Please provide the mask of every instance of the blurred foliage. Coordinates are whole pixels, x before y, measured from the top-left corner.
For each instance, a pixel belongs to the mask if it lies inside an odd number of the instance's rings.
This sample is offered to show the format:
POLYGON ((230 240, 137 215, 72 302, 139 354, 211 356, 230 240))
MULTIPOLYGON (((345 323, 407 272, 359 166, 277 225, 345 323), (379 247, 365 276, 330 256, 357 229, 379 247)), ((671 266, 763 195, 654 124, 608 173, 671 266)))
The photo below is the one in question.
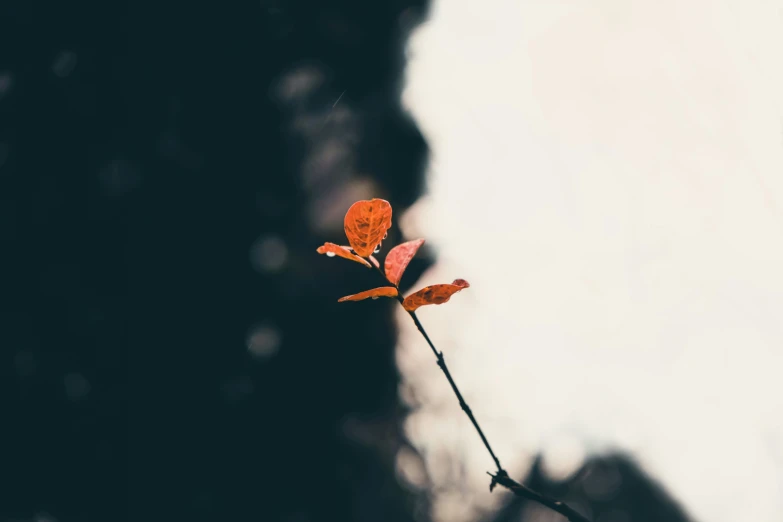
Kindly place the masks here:
POLYGON ((405 442, 400 433, 393 323, 388 302, 345 313, 335 299, 372 280, 362 267, 332 263, 314 251, 328 236, 326 213, 357 187, 373 188, 402 211, 420 195, 426 146, 419 132, 398 106, 404 38, 410 18, 419 19, 424 2, 276 2, 54 3, 33 9, 29 3, 12 0, 2 6, 0 92, 0 238, 3 244, 3 381, 11 401, 1 444, 3 473, 8 479, 0 504, 0 519, 110 520, 408 520, 425 499, 397 484, 393 456, 405 442), (347 321, 368 342, 362 346, 340 342, 339 332, 350 329, 347 321), (320 81, 301 94, 290 80, 312 72, 320 81), (347 151, 342 164, 328 163, 329 147, 347 151), (321 333, 338 332, 331 341, 321 333))

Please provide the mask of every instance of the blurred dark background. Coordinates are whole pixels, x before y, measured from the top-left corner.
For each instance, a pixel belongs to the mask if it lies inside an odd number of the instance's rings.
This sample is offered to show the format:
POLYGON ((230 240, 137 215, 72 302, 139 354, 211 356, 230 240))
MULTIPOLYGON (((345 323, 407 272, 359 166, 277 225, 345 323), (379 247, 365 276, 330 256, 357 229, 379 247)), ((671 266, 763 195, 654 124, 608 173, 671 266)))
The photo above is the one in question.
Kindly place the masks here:
MULTIPOLYGON (((425 0, 111 3, 34 3, 9 0, 0 7, 0 240, 2 244, 2 351, 3 421, 0 440, 0 520, 70 521, 127 520, 389 521, 428 520, 428 494, 397 479, 394 456, 407 445, 400 424, 406 413, 398 399, 392 302, 379 301, 345 310, 335 299, 376 283, 359 265, 316 256, 315 248, 324 241, 341 241, 344 210, 356 199, 384 197, 399 215, 422 194, 427 147, 417 128, 399 107, 406 37, 428 12, 425 0)), ((590 500, 579 478, 568 484, 549 484, 535 468, 531 480, 543 489, 580 499, 594 514, 611 513, 600 522, 684 520, 628 460, 618 457, 615 466, 626 480, 610 501, 590 500)), ((431 261, 426 252, 412 264, 405 282, 410 285, 431 261)), ((517 502, 500 514, 500 520, 519 520, 528 508, 517 502)), ((395 223, 389 240, 401 240, 395 223)))

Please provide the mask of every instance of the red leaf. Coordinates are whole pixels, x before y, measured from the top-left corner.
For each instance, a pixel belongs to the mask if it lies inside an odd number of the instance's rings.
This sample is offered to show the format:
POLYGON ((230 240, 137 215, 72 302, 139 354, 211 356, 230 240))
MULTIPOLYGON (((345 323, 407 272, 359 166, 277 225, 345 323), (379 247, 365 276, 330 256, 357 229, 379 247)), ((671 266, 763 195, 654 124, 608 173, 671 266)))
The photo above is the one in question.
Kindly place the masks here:
POLYGON ((393 287, 380 287, 355 294, 343 297, 338 300, 338 302, 351 301, 358 301, 370 298, 376 299, 379 297, 396 297, 398 293, 397 289, 393 287))
POLYGON ((442 304, 448 301, 453 294, 469 287, 468 282, 462 279, 457 279, 451 284, 439 284, 426 287, 420 290, 404 299, 403 306, 407 311, 412 312, 421 306, 433 304, 442 304))
POLYGON ((351 206, 346 214, 344 221, 344 229, 350 245, 359 256, 366 257, 372 254, 377 246, 381 243, 391 225, 392 209, 388 201, 377 199, 358 201, 351 206))
POLYGON ((357 262, 361 263, 371 269, 371 265, 366 260, 356 255, 351 253, 349 249, 335 244, 327 242, 316 250, 320 254, 325 254, 329 257, 337 256, 357 262))
POLYGON ((386 277, 393 285, 398 285, 405 270, 413 257, 424 242, 424 239, 416 239, 418 240, 409 241, 394 247, 387 255, 384 262, 386 277))

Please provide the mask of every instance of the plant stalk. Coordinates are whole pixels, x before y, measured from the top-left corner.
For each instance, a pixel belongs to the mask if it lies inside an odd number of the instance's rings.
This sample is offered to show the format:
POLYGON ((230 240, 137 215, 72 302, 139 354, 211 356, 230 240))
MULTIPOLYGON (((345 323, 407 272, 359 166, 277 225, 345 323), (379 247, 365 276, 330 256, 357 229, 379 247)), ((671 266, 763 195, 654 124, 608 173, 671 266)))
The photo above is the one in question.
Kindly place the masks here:
MULTIPOLYGON (((448 369, 442 352, 437 350, 414 311, 406 310, 431 349, 437 360, 437 364, 441 368, 457 398, 462 409, 469 418, 482 440, 485 446, 495 463, 498 470, 496 474, 487 473, 493 478, 490 484, 490 492, 498 484, 502 485, 516 495, 538 503, 564 516, 571 522, 591 522, 588 518, 582 515, 563 502, 550 498, 511 479, 508 474, 502 467, 500 461, 493 451, 478 422, 464 399, 448 369)), ((375 267, 378 272, 387 283, 391 284, 379 266, 375 267)), ((398 293, 397 300, 402 305, 405 299, 398 293)))

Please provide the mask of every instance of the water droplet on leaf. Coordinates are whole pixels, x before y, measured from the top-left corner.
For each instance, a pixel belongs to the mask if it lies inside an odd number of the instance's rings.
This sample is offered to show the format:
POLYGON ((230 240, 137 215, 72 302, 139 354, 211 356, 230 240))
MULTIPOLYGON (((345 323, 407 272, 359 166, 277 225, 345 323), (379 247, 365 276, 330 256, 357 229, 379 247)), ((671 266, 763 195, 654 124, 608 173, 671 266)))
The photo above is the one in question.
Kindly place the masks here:
POLYGON ((376 300, 380 297, 377 296, 374 296, 373 295, 372 300, 376 300))
POLYGON ((388 232, 384 233, 383 239, 385 240, 388 236, 388 232))
POLYGON ((378 244, 378 246, 376 246, 373 252, 373 254, 378 254, 380 252, 381 248, 381 244, 378 244))
POLYGON ((336 254, 333 252, 327 252, 326 255, 328 257, 335 257, 336 254))

